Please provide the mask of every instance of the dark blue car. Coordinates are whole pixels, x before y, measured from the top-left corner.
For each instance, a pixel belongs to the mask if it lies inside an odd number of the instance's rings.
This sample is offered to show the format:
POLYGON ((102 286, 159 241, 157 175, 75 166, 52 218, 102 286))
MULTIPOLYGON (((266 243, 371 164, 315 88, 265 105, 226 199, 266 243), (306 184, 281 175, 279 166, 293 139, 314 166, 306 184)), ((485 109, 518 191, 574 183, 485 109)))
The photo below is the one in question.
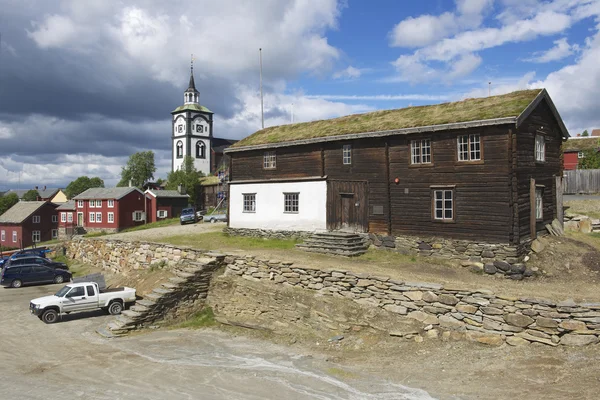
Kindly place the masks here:
POLYGON ((70 281, 72 277, 71 273, 65 270, 39 265, 19 265, 21 266, 6 267, 2 269, 0 280, 0 286, 17 288, 23 285, 47 283, 54 283, 58 284, 70 281))

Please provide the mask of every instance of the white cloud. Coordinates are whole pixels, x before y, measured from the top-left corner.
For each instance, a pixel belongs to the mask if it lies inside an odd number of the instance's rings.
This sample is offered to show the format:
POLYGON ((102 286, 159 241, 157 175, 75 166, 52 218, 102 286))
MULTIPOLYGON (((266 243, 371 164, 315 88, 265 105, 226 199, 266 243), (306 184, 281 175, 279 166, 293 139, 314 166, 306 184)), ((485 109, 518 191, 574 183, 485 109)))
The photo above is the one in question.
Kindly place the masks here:
POLYGON ((331 76, 335 79, 356 79, 360 77, 362 75, 363 71, 362 69, 359 69, 352 66, 348 66, 346 69, 338 71, 337 71, 331 76))
POLYGON ((445 79, 449 81, 469 75, 471 73, 476 69, 477 69, 482 62, 482 58, 475 54, 470 53, 459 56, 457 60, 452 63, 450 70, 445 76, 445 79))
POLYGON ((557 61, 567 57, 573 54, 579 50, 579 46, 575 44, 571 46, 568 42, 566 38, 561 38, 561 39, 554 41, 555 46, 548 50, 543 52, 536 53, 530 58, 525 61, 528 61, 538 63, 544 63, 553 61, 557 61))
POLYGON ((46 48, 61 47, 73 41, 77 38, 77 30, 75 25, 72 20, 68 17, 60 15, 48 15, 42 24, 33 24, 36 29, 32 32, 28 31, 28 35, 34 40, 39 47, 46 48))

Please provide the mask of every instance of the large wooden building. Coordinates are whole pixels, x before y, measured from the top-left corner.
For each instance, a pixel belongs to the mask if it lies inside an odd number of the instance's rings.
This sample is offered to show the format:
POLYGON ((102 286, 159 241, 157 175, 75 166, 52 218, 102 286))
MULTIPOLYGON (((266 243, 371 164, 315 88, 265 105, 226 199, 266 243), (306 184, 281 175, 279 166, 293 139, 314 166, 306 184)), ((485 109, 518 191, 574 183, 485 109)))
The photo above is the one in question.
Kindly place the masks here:
POLYGON ((344 230, 391 235, 423 235, 517 245, 527 241, 557 216, 556 177, 562 174, 561 143, 569 134, 546 90, 539 89, 514 92, 504 95, 436 105, 373 112, 334 119, 266 128, 236 143, 225 151, 230 157, 230 195, 229 228, 309 231, 344 230))

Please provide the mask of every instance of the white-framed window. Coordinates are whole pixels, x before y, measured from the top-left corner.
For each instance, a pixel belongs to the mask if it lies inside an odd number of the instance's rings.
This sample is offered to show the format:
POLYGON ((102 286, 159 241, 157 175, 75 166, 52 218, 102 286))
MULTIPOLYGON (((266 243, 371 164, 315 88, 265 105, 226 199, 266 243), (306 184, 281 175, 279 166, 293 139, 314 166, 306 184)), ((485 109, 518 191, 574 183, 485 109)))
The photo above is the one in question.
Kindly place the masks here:
POLYGON ((96 223, 101 223, 102 221, 102 214, 101 212, 97 212, 96 215, 96 223))
POLYGON ((196 144, 196 158, 201 159, 205 159, 206 157, 206 148, 205 144, 201 141, 197 141, 196 144))
POLYGON ((102 206, 102 200, 96 200, 96 208, 101 208, 102 206))
POLYGON ((298 213, 299 211, 299 193, 284 193, 284 212, 287 213, 298 213))
POLYGON ((40 223, 41 219, 42 218, 38 215, 34 215, 32 219, 32 222, 35 223, 40 223))
POLYGON ((544 136, 540 135, 536 135, 535 138, 535 160, 538 162, 544 162, 545 160, 545 143, 544 136))
POLYGON ((95 208, 95 200, 89 200, 89 208, 95 208))
MULTIPOLYGON (((176 158, 183 158, 183 143, 180 139, 176 144, 176 158)), ((180 129, 179 132, 181 132, 181 126, 178 128, 180 129)))
POLYGON ((61 212, 61 222, 64 223, 67 221, 67 213, 65 212, 61 212))
POLYGON ((133 220, 136 221, 142 221, 144 220, 143 217, 144 214, 143 211, 134 211, 133 214, 133 220))
POLYGON ((415 140, 411 141, 411 164, 426 164, 431 163, 431 139, 423 139, 421 140, 415 140))
POLYGON ((458 136, 457 140, 458 160, 461 161, 476 161, 481 160, 481 149, 480 134, 471 134, 469 135, 464 135, 458 136))
POLYGON ((79 208, 83 208, 84 206, 84 201, 82 200, 78 200, 78 202, 77 207, 79 208))
POLYGON ((0 233, 0 241, 6 241, 6 234, 5 230, 2 230, 0 233))
POLYGON ((52 229, 52 239, 57 239, 58 237, 58 229, 52 229))
POLYGON ((112 212, 108 212, 107 215, 107 222, 110 223, 114 223, 114 213, 112 212))
POLYGON ((433 189, 433 216, 435 220, 446 221, 454 221, 454 208, 453 210, 454 202, 454 189, 433 189))
POLYGON ((114 200, 107 200, 107 207, 110 208, 114 208, 114 200))
POLYGON ((73 221, 73 213, 69 212, 67 214, 67 222, 72 223, 73 221))
POLYGON ((256 212, 256 193, 245 193, 247 194, 243 194, 243 212, 248 213, 252 213, 256 212))
POLYGON ((95 214, 94 212, 90 212, 89 215, 89 221, 90 223, 94 223, 95 221, 95 214))
POLYGON ((17 243, 18 237, 17 231, 13 231, 12 234, 12 241, 13 243, 17 243))
POLYGON ((352 149, 351 145, 347 144, 348 145, 343 145, 343 164, 346 165, 351 165, 352 163, 352 149))
POLYGON ((263 168, 266 169, 275 169, 276 167, 276 152, 274 151, 266 151, 268 152, 264 152, 263 161, 263 168))
POLYGON ((168 214, 168 211, 166 210, 158 210, 157 213, 157 217, 160 218, 167 218, 168 214))
POLYGON ((584 158, 585 158, 585 153, 583 151, 579 151, 578 153, 578 157, 579 159, 584 158))
POLYGON ((543 220, 543 188, 536 188, 535 193, 535 203, 536 211, 535 209, 536 216, 536 220, 543 220))
POLYGON ((35 243, 37 243, 41 241, 41 231, 37 230, 33 230, 35 231, 32 231, 32 241, 35 243))
POLYGON ((52 215, 52 222, 54 223, 58 222, 58 215, 52 215))

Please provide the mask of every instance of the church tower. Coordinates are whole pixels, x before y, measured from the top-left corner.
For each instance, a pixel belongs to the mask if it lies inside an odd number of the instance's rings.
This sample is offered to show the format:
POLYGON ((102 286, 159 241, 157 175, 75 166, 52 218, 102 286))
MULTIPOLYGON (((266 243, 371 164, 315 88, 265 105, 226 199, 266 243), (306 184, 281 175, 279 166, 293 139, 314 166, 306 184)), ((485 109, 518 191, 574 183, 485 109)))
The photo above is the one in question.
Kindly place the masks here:
POLYGON ((213 112, 199 104, 200 94, 195 86, 193 71, 193 61, 192 59, 190 79, 188 87, 184 93, 184 104, 171 112, 172 116, 172 170, 175 171, 182 168, 184 157, 188 155, 193 156, 195 168, 208 176, 211 172, 211 143, 213 136, 213 112))

